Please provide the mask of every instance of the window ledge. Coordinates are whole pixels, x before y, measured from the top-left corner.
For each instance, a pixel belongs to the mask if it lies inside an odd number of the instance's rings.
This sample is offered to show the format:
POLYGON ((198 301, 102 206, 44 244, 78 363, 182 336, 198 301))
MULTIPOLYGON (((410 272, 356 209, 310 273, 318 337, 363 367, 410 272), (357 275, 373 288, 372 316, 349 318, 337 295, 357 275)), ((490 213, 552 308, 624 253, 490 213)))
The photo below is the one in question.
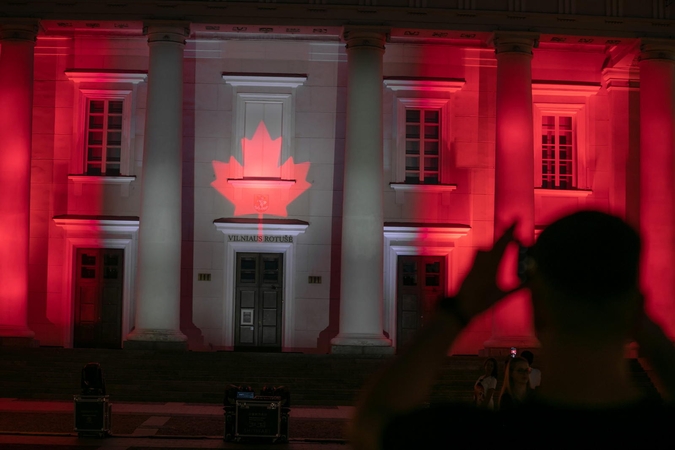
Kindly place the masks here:
POLYGON ((289 188, 297 182, 294 180, 274 179, 258 178, 246 178, 242 179, 227 179, 228 183, 236 187, 249 188, 289 188))
POLYGON ((82 192, 82 184, 99 184, 112 185, 116 184, 120 185, 120 192, 123 197, 128 197, 130 189, 129 188, 130 183, 137 178, 134 176, 103 176, 81 175, 68 175, 68 179, 74 183, 76 196, 80 196, 82 192))
POLYGON ((593 191, 589 189, 556 189, 534 188, 535 196, 540 197, 570 197, 583 198, 589 196, 593 191))
POLYGON ((438 193, 442 194, 442 204, 446 206, 449 205, 449 193, 457 189, 457 185, 453 184, 439 184, 435 185, 419 184, 395 183, 390 183, 390 187, 396 192, 396 204, 403 204, 404 200, 404 192, 421 193, 438 193))

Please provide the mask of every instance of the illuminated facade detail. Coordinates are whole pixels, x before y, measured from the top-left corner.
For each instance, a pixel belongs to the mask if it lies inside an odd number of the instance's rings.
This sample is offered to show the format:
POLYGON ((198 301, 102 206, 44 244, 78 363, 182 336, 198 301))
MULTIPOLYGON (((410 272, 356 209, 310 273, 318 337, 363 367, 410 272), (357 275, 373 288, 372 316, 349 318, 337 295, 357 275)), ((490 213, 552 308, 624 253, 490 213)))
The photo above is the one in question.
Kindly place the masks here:
MULTIPOLYGON (((172 1, 171 15, 186 22, 162 22, 168 11, 144 1, 144 14, 98 1, 87 13, 54 7, 40 15, 44 2, 25 0, 0 7, 0 104, 1 256, 0 343, 35 333, 36 341, 49 346, 105 345, 230 350, 250 340, 257 304, 242 300, 236 261, 277 261, 282 280, 274 296, 262 284, 256 292, 274 297, 274 325, 263 325, 279 351, 365 353, 391 353, 416 326, 402 326, 401 317, 424 311, 428 304, 403 307, 404 277, 397 269, 417 264, 450 294, 459 285, 476 249, 487 247, 509 222, 519 219, 518 237, 527 243, 559 216, 587 207, 613 212, 643 229, 646 252, 642 274, 649 312, 675 336, 675 278, 668 271, 675 263, 675 206, 672 90, 675 48, 670 37, 672 6, 653 8, 653 2, 628 2, 619 24, 599 2, 519 1, 516 10, 501 2, 440 2, 432 9, 437 29, 430 28, 425 3, 370 7, 389 28, 363 23, 363 13, 348 0, 323 1, 321 22, 302 0, 275 3, 276 13, 263 18, 254 11, 258 0, 229 1, 226 10, 195 1, 172 1), (91 288, 101 258, 122 275, 121 315, 106 321, 104 328, 120 318, 120 339, 93 341, 85 336, 92 325, 94 297, 77 296, 78 287, 91 288), (548 156, 549 186, 542 184, 542 131, 547 120, 554 125, 548 156), (571 161, 559 162, 561 133, 561 118, 572 125, 571 161), (89 141, 88 125, 96 135, 111 123, 117 121, 108 146, 108 131, 89 141), (468 9, 472 18, 459 29, 454 24, 468 9), (561 20, 542 11, 557 11, 571 21, 561 20), (508 32, 515 25, 538 33, 508 32), (120 140, 119 111, 108 113, 122 101, 120 140), (39 20, 7 19, 22 14, 39 20), (432 133, 423 133, 428 114, 432 133)), ((451 351, 466 355, 534 344, 527 298, 521 297, 476 319, 451 351)))
POLYGON ((69 180, 74 184, 75 195, 82 195, 82 184, 103 184, 120 185, 122 196, 129 197, 129 184, 135 179, 133 166, 136 129, 132 115, 136 106, 138 85, 146 80, 147 76, 146 72, 112 71, 67 70, 65 74, 75 85, 75 104, 77 108, 73 123, 72 140, 75 144, 71 155, 69 180), (111 112, 111 106, 118 109, 111 112))
POLYGON ((243 166, 232 156, 228 164, 213 160, 213 167, 217 179, 211 183, 216 190, 235 205, 234 216, 240 216, 250 214, 258 214, 260 218, 265 214, 284 217, 288 215, 286 207, 311 186, 306 179, 310 163, 303 163, 295 164, 292 157, 280 164, 282 138, 271 139, 264 122, 260 122, 255 133, 251 139, 242 139, 243 166), (298 178, 290 180, 281 178, 281 173, 291 173, 298 178), (231 175, 243 174, 242 178, 235 178, 231 175))
POLYGON ((644 241, 643 267, 641 272, 646 298, 652 299, 646 306, 649 313, 661 318, 661 322, 671 339, 675 338, 675 305, 671 300, 675 294, 675 275, 672 270, 675 260, 675 168, 675 130, 673 126, 675 119, 675 46, 672 41, 643 39, 641 43, 639 67, 640 73, 640 96, 639 100, 640 120, 640 226, 644 241))
POLYGON ((2 139, 0 146, 0 217, 0 281, 3 287, 0 296, 0 342, 16 340, 30 342, 35 334, 28 326, 28 304, 30 276, 29 267, 29 252, 30 238, 29 231, 31 172, 32 125, 33 109, 34 51, 38 25, 36 20, 5 20, 0 25, 0 128, 2 139))
POLYGON ((588 190, 586 172, 589 142, 587 115, 589 98, 598 93, 601 85, 593 83, 578 83, 562 84, 538 82, 534 81, 533 86, 534 112, 534 145, 535 187, 543 189, 568 190, 588 190))
MULTIPOLYGON (((452 159, 451 146, 454 137, 452 121, 453 113, 453 94, 462 88, 465 83, 463 79, 430 80, 422 78, 416 79, 385 77, 384 85, 394 98, 394 107, 392 113, 393 140, 391 145, 395 148, 391 158, 392 179, 389 186, 396 191, 396 203, 405 204, 405 192, 416 193, 441 193, 443 205, 450 204, 449 194, 456 188, 449 174, 452 159), (432 122, 427 124, 427 117, 432 122)), ((385 111, 384 118, 388 117, 385 111)))
POLYGON ((63 325, 63 340, 65 348, 73 346, 73 332, 75 315, 74 309, 75 289, 73 274, 76 268, 76 262, 75 257, 79 249, 118 249, 124 252, 121 277, 123 281, 121 296, 122 300, 121 326, 119 331, 124 335, 128 334, 134 326, 134 315, 133 292, 135 284, 135 269, 137 258, 137 253, 139 220, 135 217, 109 218, 64 215, 54 217, 54 223, 64 230, 65 249, 63 259, 60 263, 60 271, 63 275, 62 285, 66 294, 62 301, 66 302, 60 309, 61 314, 51 318, 56 322, 63 325))
MULTIPOLYGON (((283 255, 283 294, 284 302, 282 316, 282 350, 289 350, 303 346, 296 336, 296 319, 299 309, 297 281, 300 273, 305 272, 309 269, 303 267, 298 255, 306 254, 310 246, 298 242, 298 237, 307 231, 309 224, 298 220, 263 219, 262 224, 262 234, 266 243, 244 238, 249 237, 258 238, 261 224, 259 220, 235 219, 221 219, 214 221, 215 228, 223 233, 225 241, 223 255, 213 255, 223 260, 225 274, 234 274, 236 270, 236 253, 278 253, 283 255)), ((213 325, 213 330, 207 328, 206 333, 222 333, 218 338, 226 348, 232 348, 235 343, 235 330, 230 324, 234 323, 235 305, 235 291, 232 287, 232 279, 223 278, 222 290, 224 294, 222 316, 208 319, 213 325)))

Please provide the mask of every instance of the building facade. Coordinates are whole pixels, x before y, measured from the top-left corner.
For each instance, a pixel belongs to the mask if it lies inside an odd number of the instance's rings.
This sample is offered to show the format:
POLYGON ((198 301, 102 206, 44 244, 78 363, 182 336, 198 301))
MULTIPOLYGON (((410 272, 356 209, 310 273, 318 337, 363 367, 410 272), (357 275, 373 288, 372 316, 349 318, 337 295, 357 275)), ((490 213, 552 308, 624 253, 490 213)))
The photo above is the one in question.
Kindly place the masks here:
MULTIPOLYGON (((0 5, 0 340, 7 345, 32 343, 68 347, 135 347, 393 354, 425 322, 440 297, 456 290, 475 253, 517 219, 517 238, 530 244, 547 224, 570 211, 592 208, 620 215, 642 231, 645 241, 642 282, 649 312, 675 337, 675 138, 675 44, 670 1, 437 0, 167 1, 128 2, 19 2, 0 5)), ((528 298, 522 294, 475 320, 452 349, 453 354, 536 346, 528 298)))

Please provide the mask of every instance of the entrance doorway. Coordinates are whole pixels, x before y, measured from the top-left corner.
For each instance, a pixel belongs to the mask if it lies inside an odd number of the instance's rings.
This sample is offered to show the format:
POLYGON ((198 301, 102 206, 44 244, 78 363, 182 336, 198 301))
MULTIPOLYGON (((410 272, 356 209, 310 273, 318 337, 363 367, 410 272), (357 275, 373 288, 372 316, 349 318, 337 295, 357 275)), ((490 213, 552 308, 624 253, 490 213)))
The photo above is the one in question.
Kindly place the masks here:
POLYGON ((436 307, 437 302, 445 295, 445 258, 441 256, 398 256, 397 265, 397 349, 401 349, 410 341, 412 337, 431 317, 436 307))
POLYGON ((121 348, 122 342, 122 311, 124 260, 124 250, 120 249, 77 249, 76 258, 73 347, 78 348, 121 348))
POLYGON ((283 255, 276 253, 236 253, 235 319, 235 350, 264 351, 281 351, 282 312, 283 298, 283 255))

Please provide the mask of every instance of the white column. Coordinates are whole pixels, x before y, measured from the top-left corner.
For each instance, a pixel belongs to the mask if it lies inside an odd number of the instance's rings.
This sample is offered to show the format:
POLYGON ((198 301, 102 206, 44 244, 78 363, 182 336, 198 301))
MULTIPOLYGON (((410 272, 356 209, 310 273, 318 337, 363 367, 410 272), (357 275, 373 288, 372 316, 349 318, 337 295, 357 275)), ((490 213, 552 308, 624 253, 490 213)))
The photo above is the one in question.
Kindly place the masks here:
POLYGON ((386 30, 354 27, 345 30, 344 36, 346 41, 348 74, 345 160, 343 201, 341 274, 340 333, 331 341, 333 353, 392 353, 391 341, 385 338, 382 332, 383 296, 383 136, 382 120, 383 60, 386 30))
MULTIPOLYGON (((493 38, 497 61, 495 187, 495 213, 494 222, 495 238, 499 237, 511 224, 517 221, 516 237, 528 246, 534 241, 534 153, 531 61, 533 48, 539 35, 533 33, 497 32, 493 38)), ((493 313, 493 337, 484 345, 488 348, 531 347, 536 345, 532 324, 531 302, 527 293, 520 293, 496 306, 493 313)), ((503 281, 517 286, 516 274, 501 273, 503 281)), ((503 350, 490 351, 498 355, 503 350)))
POLYGON ((32 131, 34 50, 38 27, 35 19, 23 20, 5 19, 0 26, 0 187, 0 295, 0 344, 15 345, 31 345, 34 334, 28 327, 28 283, 30 186, 32 131))
POLYGON ((181 197, 182 175, 181 165, 182 125, 183 52, 186 38, 189 34, 188 26, 180 23, 151 23, 146 28, 150 53, 143 162, 141 185, 142 190, 135 303, 136 308, 135 328, 127 337, 126 348, 187 348, 187 338, 180 330, 181 197))
POLYGON ((643 240, 643 254, 641 270, 641 283, 646 295, 646 309, 663 327, 670 338, 675 338, 675 242, 675 41, 643 39, 639 63, 640 77, 640 227, 643 240))

